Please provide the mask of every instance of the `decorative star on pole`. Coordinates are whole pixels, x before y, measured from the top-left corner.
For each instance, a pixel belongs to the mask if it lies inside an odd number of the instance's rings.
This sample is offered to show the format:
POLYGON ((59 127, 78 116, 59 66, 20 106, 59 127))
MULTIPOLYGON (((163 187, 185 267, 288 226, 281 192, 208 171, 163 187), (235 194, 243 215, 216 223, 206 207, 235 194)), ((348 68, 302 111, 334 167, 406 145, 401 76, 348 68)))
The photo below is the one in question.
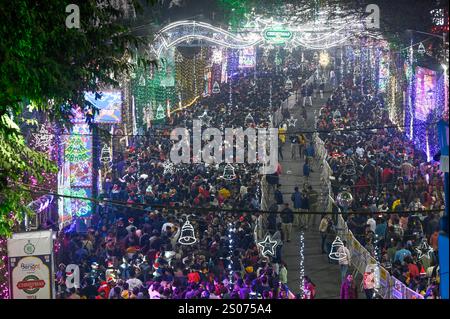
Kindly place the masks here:
POLYGON ((290 126, 295 127, 296 125, 296 123, 298 119, 294 118, 292 116, 288 119, 287 120, 289 128, 290 126))
POLYGON ((275 256, 276 252, 275 253, 275 249, 278 245, 280 243, 276 240, 272 240, 271 236, 270 235, 266 235, 264 241, 262 241, 257 243, 261 248, 262 249, 261 254, 265 257, 267 257, 267 255, 275 256))
POLYGON ((432 247, 429 246, 426 240, 423 240, 421 244, 417 247, 415 248, 419 255, 418 258, 421 259, 424 257, 428 258, 426 259, 431 259, 431 255, 434 251, 432 247))

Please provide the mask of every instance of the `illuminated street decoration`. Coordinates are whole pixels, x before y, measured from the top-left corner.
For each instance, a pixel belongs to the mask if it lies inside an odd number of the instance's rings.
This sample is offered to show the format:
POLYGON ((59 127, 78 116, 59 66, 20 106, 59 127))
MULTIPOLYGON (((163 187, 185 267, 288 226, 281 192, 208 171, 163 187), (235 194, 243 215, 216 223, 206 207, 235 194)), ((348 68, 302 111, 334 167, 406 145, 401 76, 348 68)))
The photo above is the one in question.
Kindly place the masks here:
POLYGON ((68 145, 65 151, 65 156, 66 160, 72 163, 80 162, 89 159, 88 149, 85 146, 82 140, 82 137, 78 135, 73 135, 69 140, 69 141, 68 145))
POLYGON ((164 108, 160 103, 157 108, 156 113, 155 119, 158 120, 164 120, 166 116, 166 112, 164 108))
POLYGON ((322 67, 326 67, 329 63, 330 60, 328 52, 324 51, 320 53, 319 59, 319 63, 322 67))
MULTIPOLYGON (((66 210, 65 215, 72 215, 76 217, 83 218, 90 218, 92 211, 91 202, 88 200, 84 200, 76 198, 64 198, 64 209, 66 210)), ((89 198, 91 195, 90 189, 83 188, 76 189, 64 190, 63 195, 74 197, 89 198)))
POLYGON ((201 121, 201 123, 202 125, 210 127, 210 123, 212 119, 213 118, 208 115, 206 110, 205 110, 202 115, 197 118, 201 121))
POLYGON ((274 26, 268 28, 263 31, 263 37, 266 42, 273 44, 283 44, 290 41, 293 37, 293 33, 291 31, 283 29, 283 27, 281 26, 274 26))
POLYGON ((229 181, 236 179, 235 169, 232 164, 228 163, 224 168, 224 169, 223 173, 222 178, 229 181))
POLYGON ((34 133, 33 135, 35 148, 36 148, 46 153, 50 153, 48 152, 51 148, 51 146, 53 141, 53 137, 54 135, 47 129, 45 124, 41 125, 39 130, 38 133, 34 133))
POLYGON ((418 47, 417 52, 422 55, 426 53, 426 50, 424 44, 421 42, 418 47))
POLYGON ((266 235, 264 240, 257 243, 257 244, 261 249, 261 254, 265 257, 267 257, 269 255, 273 257, 276 255, 276 248, 278 245, 279 244, 278 241, 272 239, 270 235, 266 235))
MULTIPOLYGON (((92 197, 92 174, 93 170, 92 165, 92 137, 88 124, 82 124, 74 124, 72 130, 71 135, 66 136, 64 144, 65 145, 64 156, 65 162, 60 169, 58 176, 58 192, 64 195, 86 198, 92 197)), ((66 197, 58 200, 59 209, 58 210, 60 228, 69 223, 74 218, 91 218, 92 211, 91 202, 87 200, 66 197)))
POLYGON ((286 81, 285 85, 285 89, 287 90, 291 90, 293 88, 293 84, 291 79, 289 77, 286 81))
POLYGON ((389 56, 387 52, 381 52, 380 60, 379 65, 379 83, 378 81, 379 92, 385 93, 386 92, 389 80, 390 73, 389 66, 389 56))
POLYGON ((174 174, 175 170, 175 168, 174 163, 170 162, 171 161, 167 161, 163 163, 163 169, 164 169, 163 173, 164 175, 169 174, 174 174))
POLYGON ((218 48, 215 48, 212 52, 212 63, 217 64, 221 64, 223 60, 223 56, 222 49, 218 48))
POLYGON ((101 155, 100 160, 103 164, 107 164, 111 162, 112 160, 112 155, 111 148, 107 145, 105 144, 102 149, 101 151, 101 155))
POLYGON ((425 238, 420 245, 421 246, 419 246, 415 248, 418 254, 418 258, 421 259, 425 257, 428 259, 431 259, 431 255, 434 251, 432 247, 428 245, 427 241, 425 238))
POLYGON ((338 250, 342 247, 344 247, 344 245, 342 241, 339 237, 336 237, 332 244, 331 250, 329 254, 329 258, 333 260, 337 260, 339 261, 344 260, 347 256, 345 252, 338 250))
MULTIPOLYGON (((325 18, 312 24, 307 24, 293 25, 288 23, 248 16, 249 22, 235 34, 207 23, 188 20, 178 21, 170 24, 160 30, 155 39, 151 48, 156 57, 160 58, 169 48, 174 47, 181 43, 186 42, 200 41, 202 42, 234 49, 243 49, 253 47, 260 45, 287 45, 291 48, 298 46, 319 50, 323 50, 344 44, 349 38, 358 34, 365 34, 369 36, 375 37, 374 34, 367 31, 364 24, 360 20, 349 17, 345 19, 337 19, 329 21, 325 18)), ((219 55, 217 52, 213 61, 216 64, 219 59, 219 55)))
POLYGON ((80 187, 92 187, 92 136, 90 135, 89 126, 86 124, 77 124, 73 126, 72 135, 68 136, 67 139, 64 158, 69 164, 69 178, 71 186, 80 187))
POLYGON ((189 221, 186 217, 186 221, 182 227, 180 237, 178 241, 181 245, 191 245, 196 243, 197 241, 195 234, 194 229, 191 223, 189 221))
POLYGON ((256 63, 256 52, 255 48, 251 47, 249 48, 241 49, 239 53, 239 62, 238 67, 241 68, 248 68, 255 67, 256 63))
POLYGON ((218 81, 214 82, 213 86, 212 93, 216 94, 220 93, 220 87, 218 82, 216 82, 218 81))
POLYGON ((288 125, 289 127, 293 126, 291 127, 295 127, 296 123, 298 119, 293 117, 291 114, 291 116, 288 120, 287 118, 288 125))

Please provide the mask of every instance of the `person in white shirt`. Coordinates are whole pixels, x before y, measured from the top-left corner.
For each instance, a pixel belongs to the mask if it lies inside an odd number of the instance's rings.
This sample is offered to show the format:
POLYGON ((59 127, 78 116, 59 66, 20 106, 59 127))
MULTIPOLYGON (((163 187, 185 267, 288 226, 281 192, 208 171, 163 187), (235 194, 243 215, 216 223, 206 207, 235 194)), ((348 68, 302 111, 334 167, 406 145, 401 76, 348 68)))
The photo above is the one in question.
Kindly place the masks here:
POLYGON ((344 281, 347 275, 349 265, 351 264, 351 255, 349 250, 346 246, 347 243, 344 239, 343 244, 343 246, 339 247, 338 252, 340 257, 339 259, 339 263, 341 270, 341 282, 345 282, 344 281))
POLYGON ((158 290, 159 288, 159 284, 156 284, 155 286, 155 283, 151 285, 148 290, 149 295, 149 299, 161 299, 160 296, 160 294, 158 290))
POLYGON ((367 225, 371 226, 370 227, 370 230, 374 233, 375 233, 376 227, 376 222, 374 218, 373 217, 372 215, 367 221, 367 225))
POLYGON ((131 271, 131 278, 126 281, 126 282, 129 286, 129 290, 132 291, 133 291, 134 288, 139 288, 143 287, 143 284, 141 280, 137 278, 136 277, 136 273, 133 271, 131 271))
POLYGON ((361 147, 357 147, 356 150, 357 155, 362 158, 364 156, 364 152, 365 152, 363 148, 361 147))

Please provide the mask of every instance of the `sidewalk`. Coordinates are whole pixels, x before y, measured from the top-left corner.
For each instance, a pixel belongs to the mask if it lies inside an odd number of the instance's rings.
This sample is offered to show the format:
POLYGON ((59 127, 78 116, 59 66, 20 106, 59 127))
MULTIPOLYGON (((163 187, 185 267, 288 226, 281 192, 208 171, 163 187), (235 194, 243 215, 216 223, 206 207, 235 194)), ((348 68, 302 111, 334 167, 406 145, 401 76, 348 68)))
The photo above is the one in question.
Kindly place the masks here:
MULTIPOLYGON (((338 265, 328 263, 327 255, 321 253, 320 245, 321 241, 318 227, 320 220, 320 215, 315 215, 311 219, 315 221, 315 225, 304 231, 304 264, 305 274, 313 281, 316 286, 316 299, 339 299, 340 295, 340 273, 338 265)), ((302 170, 304 161, 297 156, 296 160, 291 159, 291 147, 288 137, 286 143, 283 147, 283 154, 284 160, 280 160, 283 171, 279 181, 281 185, 281 190, 284 195, 284 201, 289 203, 292 208, 291 196, 295 186, 302 188, 305 181, 302 170)), ((289 243, 285 242, 283 248, 283 260, 287 263, 288 275, 288 287, 296 294, 300 292, 300 230, 299 228, 293 227, 293 240, 289 243)), ((294 108, 295 100, 295 95, 292 95, 289 100, 289 109, 292 116, 297 119, 295 127, 289 127, 288 131, 310 131, 314 131, 314 113, 319 111, 330 95, 325 93, 322 100, 319 95, 313 101, 313 106, 307 106, 307 121, 304 121, 301 115, 301 108, 294 108)), ((310 175, 308 183, 320 194, 319 184, 320 180, 319 165, 313 165, 313 171, 310 175)), ((270 198, 273 202, 273 193, 271 193, 270 198)))

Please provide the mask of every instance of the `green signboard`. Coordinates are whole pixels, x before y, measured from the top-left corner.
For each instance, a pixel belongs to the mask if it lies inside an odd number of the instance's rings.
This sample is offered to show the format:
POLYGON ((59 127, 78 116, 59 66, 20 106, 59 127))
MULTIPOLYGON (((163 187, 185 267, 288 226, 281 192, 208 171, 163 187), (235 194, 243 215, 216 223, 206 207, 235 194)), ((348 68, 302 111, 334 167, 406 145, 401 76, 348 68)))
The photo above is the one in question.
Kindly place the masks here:
POLYGON ((270 27, 265 29, 263 32, 263 36, 266 42, 273 44, 283 44, 290 41, 293 37, 293 33, 291 31, 283 29, 283 27, 281 26, 273 26, 275 27, 270 27))

